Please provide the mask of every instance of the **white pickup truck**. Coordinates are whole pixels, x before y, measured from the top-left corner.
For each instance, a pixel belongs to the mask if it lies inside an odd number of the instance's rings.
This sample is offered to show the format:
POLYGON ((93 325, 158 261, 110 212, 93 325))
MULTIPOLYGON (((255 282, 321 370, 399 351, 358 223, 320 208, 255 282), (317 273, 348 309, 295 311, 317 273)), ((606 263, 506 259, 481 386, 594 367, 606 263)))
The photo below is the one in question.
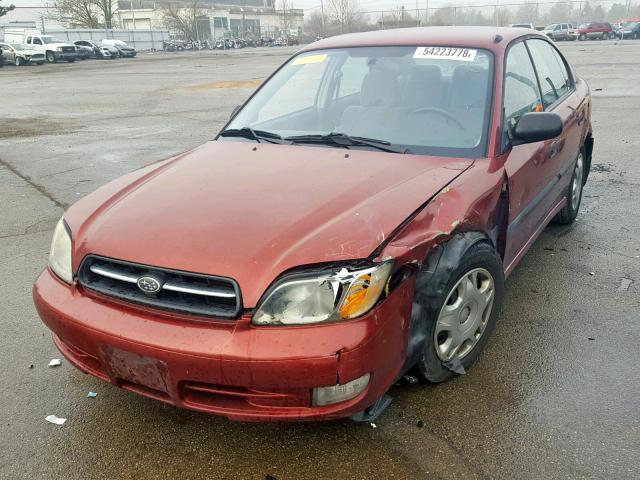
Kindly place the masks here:
POLYGON ((77 58, 76 46, 61 41, 50 35, 45 35, 38 32, 29 31, 22 29, 6 29, 4 36, 4 43, 13 44, 26 44, 32 49, 43 53, 49 63, 54 63, 61 59, 70 62, 74 62, 77 58))

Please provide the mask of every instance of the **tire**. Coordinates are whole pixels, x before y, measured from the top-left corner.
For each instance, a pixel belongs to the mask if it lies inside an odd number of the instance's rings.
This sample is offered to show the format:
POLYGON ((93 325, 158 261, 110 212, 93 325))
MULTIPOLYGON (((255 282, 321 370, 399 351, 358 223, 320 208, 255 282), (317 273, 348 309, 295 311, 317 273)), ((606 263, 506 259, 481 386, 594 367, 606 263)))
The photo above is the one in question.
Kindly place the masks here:
POLYGON ((586 159, 584 149, 581 149, 575 164, 570 182, 565 193, 566 205, 558 213, 554 219, 554 223, 565 225, 570 224, 574 222, 578 214, 581 202, 586 176, 586 159))
POLYGON ((448 250, 453 251, 458 247, 451 240, 445 248, 432 277, 415 291, 414 308, 418 315, 424 316, 422 323, 424 327, 424 348, 414 370, 416 375, 425 383, 441 383, 454 377, 457 374, 445 365, 449 360, 458 361, 465 370, 473 364, 486 344, 497 320, 504 295, 504 276, 502 262, 494 248, 484 241, 475 244, 468 248, 456 265, 447 266, 446 258, 448 250), (466 335, 474 336, 479 335, 475 340, 466 339, 447 361, 447 342, 453 348, 455 337, 466 335), (481 285, 492 289, 492 297, 480 292, 477 284, 471 288, 473 277, 482 280, 481 285), (447 331, 447 326, 451 319, 455 330, 447 331), (460 293, 461 289, 466 289, 466 298, 460 293), (459 320, 466 315, 466 321, 459 320), (465 333, 460 332, 466 325, 465 333))
POLYGON ((578 40, 583 41, 585 41, 587 38, 585 34, 581 34, 578 39, 578 40))
POLYGON ((17 56, 16 55, 14 63, 18 67, 25 65, 23 59, 17 56))
POLYGON ((49 51, 47 52, 46 53, 46 58, 47 62, 52 63, 56 63, 56 61, 54 53, 50 51, 49 51))

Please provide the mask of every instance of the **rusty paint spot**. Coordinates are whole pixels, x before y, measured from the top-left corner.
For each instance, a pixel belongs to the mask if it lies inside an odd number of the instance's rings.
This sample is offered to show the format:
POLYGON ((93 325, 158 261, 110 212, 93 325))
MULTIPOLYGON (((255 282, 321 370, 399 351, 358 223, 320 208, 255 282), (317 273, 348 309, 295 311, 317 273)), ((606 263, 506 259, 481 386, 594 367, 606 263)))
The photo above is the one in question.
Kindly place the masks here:
POLYGON ((253 79, 255 80, 233 81, 224 81, 201 84, 193 85, 186 87, 190 90, 197 91, 202 91, 224 89, 254 89, 262 83, 262 79, 253 79))

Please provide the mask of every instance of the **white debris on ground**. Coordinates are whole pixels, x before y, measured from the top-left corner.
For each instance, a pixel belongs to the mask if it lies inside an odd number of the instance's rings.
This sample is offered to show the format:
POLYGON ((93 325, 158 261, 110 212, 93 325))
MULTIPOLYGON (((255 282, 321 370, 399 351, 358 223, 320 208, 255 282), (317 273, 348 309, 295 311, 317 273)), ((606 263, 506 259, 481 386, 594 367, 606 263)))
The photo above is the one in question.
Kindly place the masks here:
POLYGON ((61 365, 61 360, 57 358, 53 359, 48 363, 49 368, 50 367, 56 367, 61 365))
POLYGON ((54 415, 48 415, 45 419, 47 422, 58 425, 62 425, 66 422, 66 418, 61 418, 54 415))

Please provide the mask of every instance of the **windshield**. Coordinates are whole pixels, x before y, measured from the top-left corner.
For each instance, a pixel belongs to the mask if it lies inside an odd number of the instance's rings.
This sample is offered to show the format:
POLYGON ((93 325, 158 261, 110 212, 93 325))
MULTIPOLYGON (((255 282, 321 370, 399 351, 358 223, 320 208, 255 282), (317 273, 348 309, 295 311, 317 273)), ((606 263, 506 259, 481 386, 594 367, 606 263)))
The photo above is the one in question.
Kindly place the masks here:
POLYGON ((57 38, 48 36, 43 36, 45 37, 41 37, 43 42, 46 44, 59 43, 61 43, 60 42, 57 38))
POLYGON ((412 153, 470 157, 485 155, 489 105, 492 88, 492 56, 489 51, 449 47, 394 47, 364 47, 307 52, 293 58, 266 83, 228 125, 228 129, 248 128, 279 135, 284 138, 305 135, 326 135, 334 133, 383 141, 412 153))
POLYGON ((636 28, 638 26, 639 22, 633 22, 625 25, 625 28, 630 30, 636 28))

